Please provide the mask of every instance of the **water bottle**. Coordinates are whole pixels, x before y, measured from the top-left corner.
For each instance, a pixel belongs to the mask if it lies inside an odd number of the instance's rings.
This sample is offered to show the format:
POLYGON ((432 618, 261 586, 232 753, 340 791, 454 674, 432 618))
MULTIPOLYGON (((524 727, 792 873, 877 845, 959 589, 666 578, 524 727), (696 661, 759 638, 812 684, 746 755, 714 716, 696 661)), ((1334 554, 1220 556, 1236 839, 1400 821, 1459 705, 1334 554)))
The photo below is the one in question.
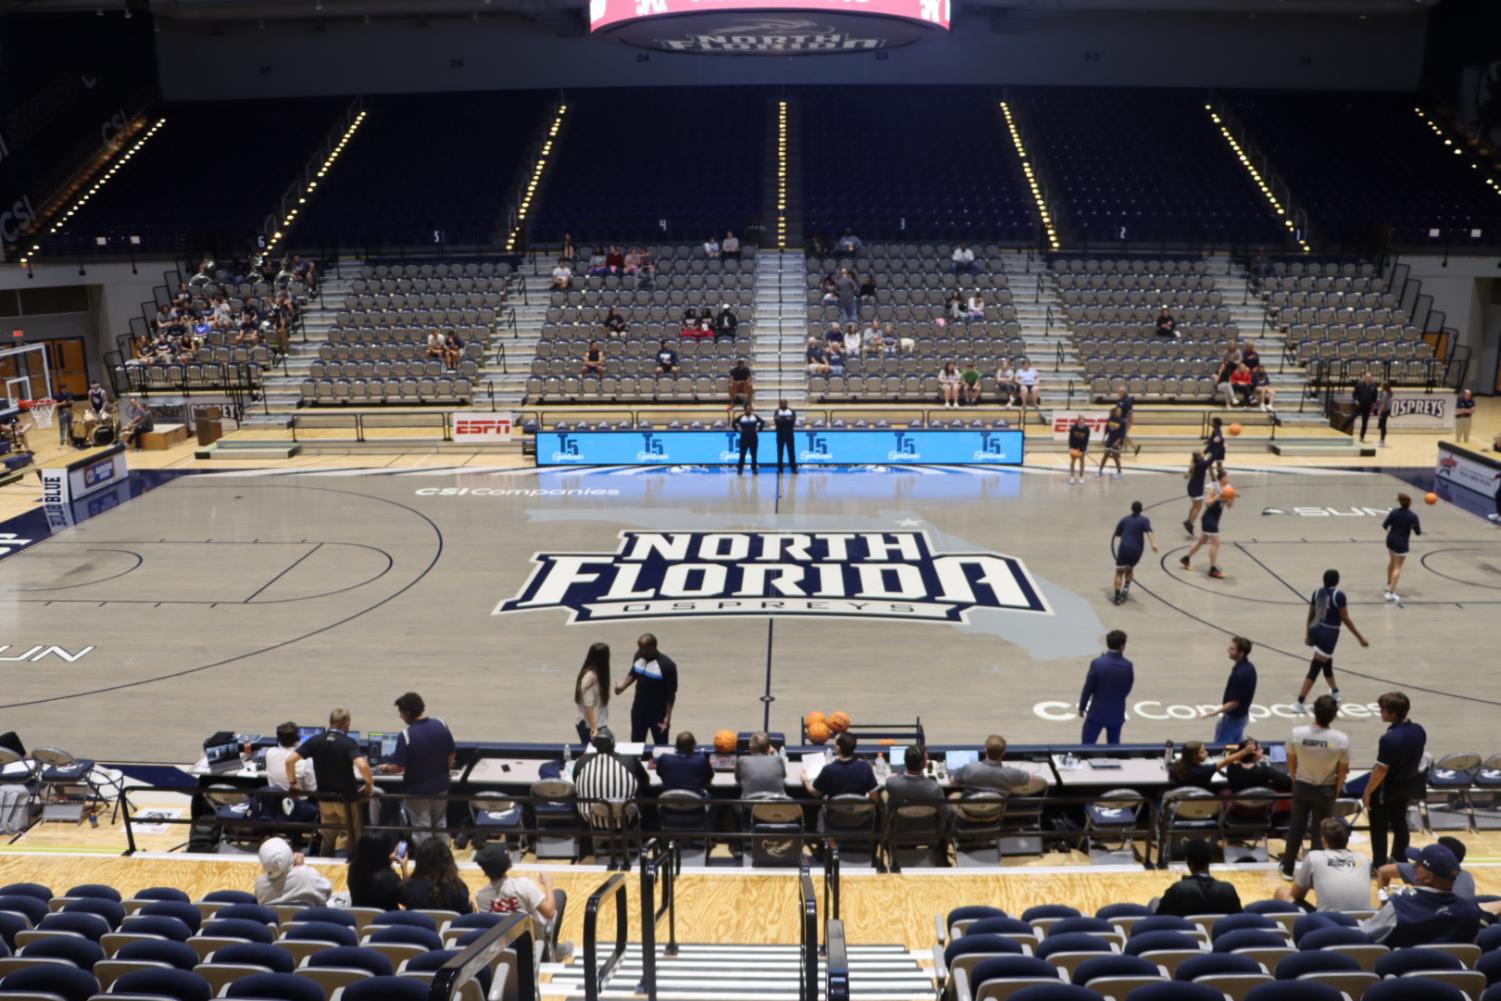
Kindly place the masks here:
POLYGON ((563 746, 563 758, 562 758, 565 771, 571 762, 572 755, 571 752, 571 744, 565 743, 563 746))
POLYGON ((890 766, 885 757, 884 753, 878 753, 875 763, 874 770, 875 775, 879 782, 884 782, 889 776, 891 771, 890 766))
POLYGON ((1174 744, 1172 740, 1168 738, 1165 742, 1163 761, 1164 769, 1170 769, 1172 764, 1174 744))

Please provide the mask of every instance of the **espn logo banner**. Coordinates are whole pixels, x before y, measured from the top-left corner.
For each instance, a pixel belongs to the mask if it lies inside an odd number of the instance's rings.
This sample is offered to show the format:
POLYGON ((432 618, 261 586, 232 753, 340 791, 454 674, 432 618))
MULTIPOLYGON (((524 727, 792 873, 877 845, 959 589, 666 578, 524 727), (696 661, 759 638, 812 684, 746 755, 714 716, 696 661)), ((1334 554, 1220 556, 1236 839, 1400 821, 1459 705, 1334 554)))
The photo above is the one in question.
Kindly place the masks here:
POLYGON ((511 415, 496 415, 492 414, 480 415, 460 414, 454 416, 453 431, 453 441, 478 444, 495 443, 509 443, 512 438, 513 421, 511 415))

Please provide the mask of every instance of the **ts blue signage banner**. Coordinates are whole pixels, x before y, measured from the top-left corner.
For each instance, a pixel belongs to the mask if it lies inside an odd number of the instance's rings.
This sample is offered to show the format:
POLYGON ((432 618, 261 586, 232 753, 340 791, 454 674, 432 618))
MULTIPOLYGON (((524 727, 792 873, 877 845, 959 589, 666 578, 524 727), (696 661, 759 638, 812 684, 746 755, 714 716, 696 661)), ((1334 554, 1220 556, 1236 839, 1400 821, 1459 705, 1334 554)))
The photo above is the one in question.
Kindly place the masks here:
MULTIPOLYGON (((813 465, 885 465, 918 464, 1006 466, 1022 464, 1024 448, 1021 430, 997 429, 950 430, 820 429, 796 431, 794 439, 798 462, 813 465)), ((639 430, 635 431, 538 431, 536 461, 541 466, 643 465, 711 465, 737 462, 739 454, 737 431, 667 431, 639 430)), ((759 436, 759 462, 773 465, 776 449, 774 433, 767 430, 759 436)))

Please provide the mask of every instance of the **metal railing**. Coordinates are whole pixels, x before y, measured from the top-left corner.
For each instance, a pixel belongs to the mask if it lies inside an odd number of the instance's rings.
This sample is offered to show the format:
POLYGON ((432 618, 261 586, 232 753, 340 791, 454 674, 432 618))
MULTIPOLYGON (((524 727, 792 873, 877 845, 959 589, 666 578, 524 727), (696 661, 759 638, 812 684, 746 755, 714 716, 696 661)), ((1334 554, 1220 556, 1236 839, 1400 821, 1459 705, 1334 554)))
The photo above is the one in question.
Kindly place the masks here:
POLYGON ((657 1001, 656 928, 664 914, 668 920, 668 941, 663 950, 666 956, 675 956, 678 952, 675 930, 675 880, 681 868, 681 851, 677 841, 662 837, 649 842, 643 847, 640 858, 642 954, 642 978, 636 989, 636 994, 645 994, 650 1001, 657 1001), (656 888, 661 884, 661 906, 656 906, 656 888))
POLYGON ((536 967, 534 962, 533 921, 530 913, 512 913, 487 930, 473 943, 442 966, 434 975, 428 1001, 453 1001, 465 985, 476 980, 507 949, 513 950, 516 956, 517 997, 525 1001, 536 1001, 540 997, 536 967))
POLYGON ((840 853, 836 843, 830 840, 825 846, 824 887, 824 905, 826 915, 832 919, 840 918, 841 877, 840 868, 840 853))
POLYGON ((845 929, 842 921, 835 917, 828 917, 825 923, 826 959, 825 964, 824 991, 825 1001, 851 1001, 851 982, 845 929))
POLYGON ((819 953, 819 937, 816 894, 814 890, 807 860, 804 859, 800 868, 799 885, 800 958, 802 966, 799 987, 799 1001, 818 1001, 819 993, 818 973, 819 953))
POLYGON ((264 251, 277 233, 282 231, 282 224, 292 209, 302 208, 308 184, 318 179, 318 172, 363 109, 362 99, 356 95, 344 108, 339 117, 325 134, 312 154, 299 169, 298 175, 284 190, 278 199, 275 210, 264 218, 255 242, 257 251, 264 251))
POLYGON ((586 901, 584 923, 584 987, 586 1001, 598 1001, 602 985, 607 981, 623 958, 627 947, 627 922, 625 873, 613 873, 586 901), (601 903, 613 895, 615 914, 615 942, 609 959, 602 965, 598 962, 598 914, 601 903))

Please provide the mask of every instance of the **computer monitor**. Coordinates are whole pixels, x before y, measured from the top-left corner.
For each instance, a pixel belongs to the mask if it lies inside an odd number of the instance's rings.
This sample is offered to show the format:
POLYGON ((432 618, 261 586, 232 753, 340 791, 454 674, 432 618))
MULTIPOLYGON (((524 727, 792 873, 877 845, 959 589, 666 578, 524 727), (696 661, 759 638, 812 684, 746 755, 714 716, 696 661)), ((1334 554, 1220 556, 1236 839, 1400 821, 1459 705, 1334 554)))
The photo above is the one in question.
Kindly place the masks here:
POLYGON ((323 732, 327 728, 319 726, 317 727, 298 727, 298 738, 299 744, 323 732))
POLYGON ((357 743, 361 741, 361 731, 348 731, 346 735, 357 743))
POLYGON ((398 737, 397 733, 390 732, 370 731, 366 736, 366 744, 369 751, 369 756, 383 760, 394 754, 398 737))
POLYGON ((1287 752, 1285 744, 1278 743, 1266 746, 1267 757, 1269 762, 1275 765, 1285 765, 1287 761, 1287 752))
POLYGON ((964 766, 979 761, 979 752, 975 750, 950 750, 945 753, 945 766, 948 772, 954 773, 964 766))

